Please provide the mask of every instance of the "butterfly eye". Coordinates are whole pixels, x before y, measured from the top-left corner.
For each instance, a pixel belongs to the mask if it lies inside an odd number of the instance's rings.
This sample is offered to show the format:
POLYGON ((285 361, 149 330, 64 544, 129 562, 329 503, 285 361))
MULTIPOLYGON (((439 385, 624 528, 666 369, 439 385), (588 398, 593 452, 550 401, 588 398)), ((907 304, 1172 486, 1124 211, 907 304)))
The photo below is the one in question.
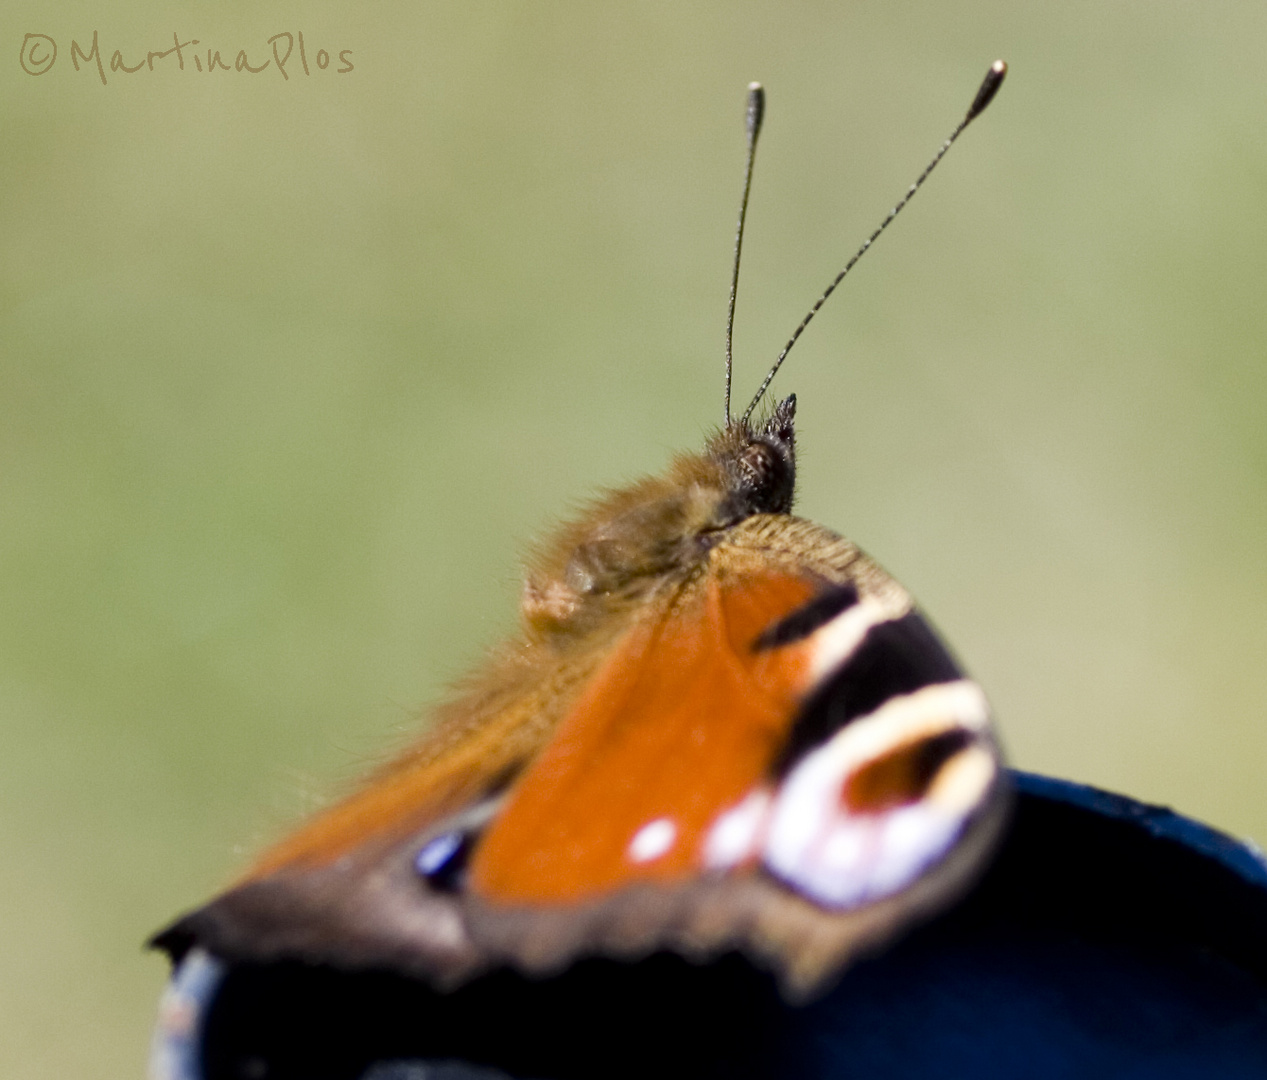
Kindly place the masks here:
POLYGON ((740 464, 746 475, 755 486, 763 486, 765 481, 774 471, 776 467, 776 458, 773 450, 768 444, 761 442, 753 442, 742 452, 740 459, 740 464))
POLYGON ((793 483, 793 474, 788 461, 778 448, 765 441, 758 439, 748 444, 739 454, 737 463, 741 481, 742 492, 750 506, 752 512, 782 513, 790 509, 793 483))

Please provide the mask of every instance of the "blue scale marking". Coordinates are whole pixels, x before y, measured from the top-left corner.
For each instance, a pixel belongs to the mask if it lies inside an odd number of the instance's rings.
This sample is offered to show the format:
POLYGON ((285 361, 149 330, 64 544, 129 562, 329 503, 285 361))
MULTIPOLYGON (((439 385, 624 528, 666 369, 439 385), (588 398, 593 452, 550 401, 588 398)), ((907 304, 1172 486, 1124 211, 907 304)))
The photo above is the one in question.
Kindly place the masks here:
POLYGON ((430 878, 442 870, 459 851, 464 841, 464 834, 454 831, 442 834, 427 842, 419 851, 415 858, 415 867, 420 875, 430 878))

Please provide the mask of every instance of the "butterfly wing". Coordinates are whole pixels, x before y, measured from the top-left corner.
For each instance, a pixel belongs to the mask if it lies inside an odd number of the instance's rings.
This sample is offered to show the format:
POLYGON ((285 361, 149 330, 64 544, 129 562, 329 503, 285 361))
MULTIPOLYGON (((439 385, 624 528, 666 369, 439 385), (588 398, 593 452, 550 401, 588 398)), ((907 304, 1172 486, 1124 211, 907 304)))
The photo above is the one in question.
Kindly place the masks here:
POLYGON ((229 958, 297 955, 330 962, 398 966, 448 984, 497 963, 550 972, 587 953, 634 955, 664 947, 702 956, 740 947, 771 964, 794 995, 819 987, 855 953, 946 901, 969 881, 998 833, 1006 798, 984 697, 962 674, 897 584, 847 542, 812 524, 781 515, 752 518, 714 549, 704 570, 645 606, 620 637, 565 677, 573 692, 538 698, 536 712, 511 691, 491 695, 482 718, 449 725, 437 743, 275 850, 246 882, 172 928, 164 945, 198 942, 229 958), (555 717, 540 716, 547 702, 561 702, 555 717))

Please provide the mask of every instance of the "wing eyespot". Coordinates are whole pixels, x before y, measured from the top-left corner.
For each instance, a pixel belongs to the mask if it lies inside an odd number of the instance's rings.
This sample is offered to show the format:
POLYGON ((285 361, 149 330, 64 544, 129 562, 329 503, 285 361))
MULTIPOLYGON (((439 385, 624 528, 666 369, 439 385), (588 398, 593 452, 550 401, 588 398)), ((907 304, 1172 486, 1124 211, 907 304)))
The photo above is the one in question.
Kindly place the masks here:
POLYGON ((773 873, 806 896, 831 909, 847 910, 899 892, 946 855, 989 801, 999 773, 997 755, 988 738, 988 707, 978 686, 966 681, 928 686, 888 700, 879 709, 838 729, 829 740, 800 757, 779 785, 763 842, 762 860, 773 873))

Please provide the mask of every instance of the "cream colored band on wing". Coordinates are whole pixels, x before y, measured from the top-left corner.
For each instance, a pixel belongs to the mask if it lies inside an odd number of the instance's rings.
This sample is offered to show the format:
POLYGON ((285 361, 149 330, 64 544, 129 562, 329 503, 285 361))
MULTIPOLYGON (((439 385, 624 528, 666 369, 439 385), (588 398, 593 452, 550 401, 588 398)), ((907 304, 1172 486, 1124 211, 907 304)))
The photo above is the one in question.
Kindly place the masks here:
POLYGON ((812 686, 821 682, 846 663, 857 650, 870 630, 879 624, 897 619, 907 614, 912 608, 910 597, 904 593, 894 592, 883 596, 865 596, 815 632, 809 639, 810 655, 809 674, 812 686))
POLYGON ((957 727, 976 733, 984 731, 989 726, 990 714, 985 695, 976 682, 967 679, 948 683, 933 684, 907 694, 890 698, 872 712, 853 720, 831 740, 840 748, 840 766, 850 769, 884 755, 896 747, 937 735, 957 727))

